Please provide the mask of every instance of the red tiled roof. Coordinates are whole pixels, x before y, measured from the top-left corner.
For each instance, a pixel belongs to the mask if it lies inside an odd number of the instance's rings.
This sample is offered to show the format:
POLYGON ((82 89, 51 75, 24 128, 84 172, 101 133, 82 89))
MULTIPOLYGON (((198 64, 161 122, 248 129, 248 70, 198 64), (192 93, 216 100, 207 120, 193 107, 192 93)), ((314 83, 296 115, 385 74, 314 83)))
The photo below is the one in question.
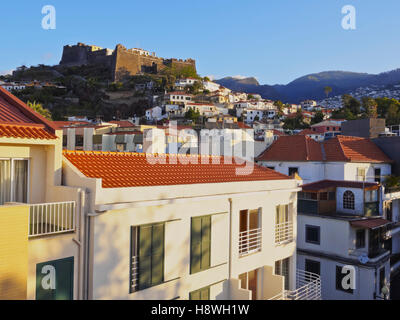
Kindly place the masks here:
POLYGON ((134 127, 134 124, 131 122, 127 120, 123 120, 121 121, 109 121, 109 123, 116 124, 120 127, 134 127))
POLYGON ((56 139, 55 133, 56 127, 53 123, 34 111, 16 97, 0 86, 0 137, 15 138, 42 139, 56 139))
POLYGON ((247 125, 243 122, 239 122, 239 120, 237 123, 239 128, 244 129, 251 129, 253 128, 247 125))
POLYGON ((377 183, 368 182, 354 181, 345 181, 339 180, 341 181, 333 180, 320 180, 322 181, 312 182, 314 183, 305 184, 301 186, 303 191, 316 191, 332 187, 354 188, 359 189, 375 189, 379 188, 379 184, 377 183))
POLYGON ((257 161, 323 161, 323 154, 318 142, 307 136, 303 135, 296 135, 292 136, 282 136, 277 140, 257 158, 257 161))
POLYGON ((233 182, 248 181, 279 180, 291 179, 289 177, 275 171, 255 165, 253 171, 246 175, 236 175, 236 168, 245 168, 245 165, 239 165, 232 161, 232 164, 225 164, 223 156, 220 159, 220 164, 212 164, 211 157, 209 160, 210 164, 202 164, 201 156, 195 155, 190 156, 182 155, 178 157, 197 157, 199 164, 181 164, 178 159, 176 164, 169 164, 168 157, 171 155, 158 155, 166 157, 166 164, 150 164, 145 153, 133 153, 101 152, 63 151, 64 157, 69 161, 86 176, 92 178, 101 178, 103 188, 115 188, 149 186, 174 185, 233 182))
POLYGON ((393 162, 389 157, 385 155, 381 149, 373 143, 370 139, 357 137, 343 136, 338 136, 325 142, 324 143, 324 147, 327 161, 335 161, 358 162, 388 163, 393 162))
POLYGON ((0 123, 0 137, 16 138, 20 138, 43 139, 56 139, 57 137, 44 129, 44 128, 40 126, 30 125, 8 125, 0 123))
POLYGON ((59 129, 61 129, 65 127, 78 126, 89 125, 90 123, 91 122, 83 121, 53 121, 53 124, 59 129))
POLYGON ((285 136, 286 134, 284 132, 274 129, 272 130, 274 135, 279 136, 285 136))
POLYGON ((133 131, 127 131, 111 132, 106 134, 109 135, 133 135, 131 134, 140 135, 144 133, 141 131, 135 130, 133 131))
POLYGON ((321 135, 320 133, 312 131, 311 129, 305 129, 296 134, 299 135, 321 135))
POLYGON ((317 142, 305 135, 296 135, 292 136, 284 136, 277 140, 256 159, 258 161, 326 161, 349 162, 388 163, 394 162, 390 158, 385 155, 370 139, 364 138, 344 136, 338 136, 327 141, 323 142, 317 142))
POLYGON ((391 221, 380 218, 369 218, 365 219, 352 221, 350 223, 351 226, 359 228, 371 229, 375 229, 391 223, 391 221))

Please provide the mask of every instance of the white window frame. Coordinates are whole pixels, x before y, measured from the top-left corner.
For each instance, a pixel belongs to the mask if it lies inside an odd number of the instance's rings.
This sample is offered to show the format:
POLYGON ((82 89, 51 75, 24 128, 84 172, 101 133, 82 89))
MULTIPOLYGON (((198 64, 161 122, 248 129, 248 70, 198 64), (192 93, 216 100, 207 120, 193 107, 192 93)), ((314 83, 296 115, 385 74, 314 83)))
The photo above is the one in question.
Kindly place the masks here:
POLYGON ((31 167, 30 169, 31 159, 29 158, 4 158, 0 157, 0 160, 10 161, 11 180, 10 187, 11 187, 10 194, 10 202, 14 202, 15 200, 15 196, 13 191, 14 179, 14 162, 24 160, 28 162, 27 179, 27 203, 30 203, 30 173, 31 167))

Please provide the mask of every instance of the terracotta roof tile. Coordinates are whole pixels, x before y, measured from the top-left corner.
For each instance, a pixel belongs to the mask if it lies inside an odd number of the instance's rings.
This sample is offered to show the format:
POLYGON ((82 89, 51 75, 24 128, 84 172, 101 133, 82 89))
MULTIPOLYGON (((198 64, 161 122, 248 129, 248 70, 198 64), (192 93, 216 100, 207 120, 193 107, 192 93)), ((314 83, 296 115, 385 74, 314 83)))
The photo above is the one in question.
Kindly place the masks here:
POLYGON ((318 142, 309 137, 305 135, 296 135, 292 136, 282 136, 277 140, 257 158, 257 161, 323 161, 323 154, 318 142))
POLYGON ((116 120, 112 120, 114 121, 109 121, 109 123, 116 124, 120 127, 134 127, 134 124, 131 122, 127 120, 118 121, 116 120))
POLYGON ((57 137, 53 134, 45 130, 44 126, 24 125, 8 125, 0 123, 0 137, 15 138, 19 138, 42 139, 56 139, 57 137))
POLYGON ((185 156, 180 154, 179 157, 185 157, 189 162, 189 157, 197 158, 199 164, 182 164, 180 160, 177 160, 177 164, 169 164, 169 159, 170 155, 157 155, 166 158, 166 164, 151 164, 148 160, 146 154, 142 153, 95 152, 63 151, 64 157, 86 176, 92 178, 101 178, 103 188, 117 188, 146 186, 179 185, 207 183, 215 183, 249 181, 280 180, 290 179, 289 177, 272 170, 255 165, 253 171, 246 175, 236 175, 236 168, 245 168, 245 165, 239 165, 232 161, 232 164, 225 164, 222 156, 220 159, 220 164, 212 164, 212 157, 207 157, 211 164, 202 164, 202 161, 198 155, 185 156))
POLYGON ((327 161, 335 161, 358 162, 389 163, 393 161, 389 157, 385 155, 381 149, 373 143, 370 139, 357 137, 343 136, 338 136, 325 142, 324 143, 324 147, 327 161))
POLYGON ((17 138, 40 139, 54 139, 58 138, 54 135, 56 128, 53 123, 34 111, 16 97, 1 87, 0 88, 0 137, 17 138))
POLYGON ((296 135, 292 136, 284 136, 277 140, 256 159, 258 161, 326 161, 349 162, 388 163, 394 162, 387 156, 369 139, 356 137, 338 136, 327 141, 323 142, 317 142, 305 135, 296 135))
POLYGON ((375 229, 386 225, 391 223, 391 221, 383 219, 384 218, 366 218, 368 219, 364 219, 352 221, 351 220, 350 224, 352 227, 368 229, 375 229))
POLYGON ((362 189, 375 189, 379 188, 379 184, 377 183, 368 182, 354 181, 332 180, 320 180, 322 181, 312 182, 314 183, 305 184, 301 186, 303 191, 316 191, 328 188, 335 187, 351 188, 362 189))

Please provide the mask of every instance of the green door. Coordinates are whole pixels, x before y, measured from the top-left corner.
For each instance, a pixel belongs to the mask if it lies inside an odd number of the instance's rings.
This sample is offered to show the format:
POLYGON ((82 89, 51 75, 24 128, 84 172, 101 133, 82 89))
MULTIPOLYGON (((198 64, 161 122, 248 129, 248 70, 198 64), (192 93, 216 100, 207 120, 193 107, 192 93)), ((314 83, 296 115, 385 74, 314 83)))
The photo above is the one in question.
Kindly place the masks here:
POLYGON ((72 300, 73 298, 74 265, 74 257, 70 257, 65 259, 55 260, 37 264, 36 271, 36 300, 72 300))

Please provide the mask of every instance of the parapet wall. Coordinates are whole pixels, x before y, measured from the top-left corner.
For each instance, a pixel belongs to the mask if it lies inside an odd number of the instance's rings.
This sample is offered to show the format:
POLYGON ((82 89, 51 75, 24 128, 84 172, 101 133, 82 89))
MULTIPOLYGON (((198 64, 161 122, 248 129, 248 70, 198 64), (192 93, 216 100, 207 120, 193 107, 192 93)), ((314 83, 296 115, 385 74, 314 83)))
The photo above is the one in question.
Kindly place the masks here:
POLYGON ((196 69, 195 60, 191 59, 181 60, 183 59, 166 59, 158 57, 153 53, 151 54, 141 54, 141 52, 149 52, 141 49, 128 49, 119 43, 116 47, 115 50, 105 49, 95 46, 86 45, 82 43, 78 43, 77 45, 69 46, 70 45, 64 46, 62 59, 59 65, 70 66, 78 66, 92 64, 99 64, 109 66, 111 69, 111 76, 113 81, 119 80, 126 75, 135 75, 141 73, 158 73, 166 67, 169 66, 179 69, 184 67, 191 66, 196 69))

